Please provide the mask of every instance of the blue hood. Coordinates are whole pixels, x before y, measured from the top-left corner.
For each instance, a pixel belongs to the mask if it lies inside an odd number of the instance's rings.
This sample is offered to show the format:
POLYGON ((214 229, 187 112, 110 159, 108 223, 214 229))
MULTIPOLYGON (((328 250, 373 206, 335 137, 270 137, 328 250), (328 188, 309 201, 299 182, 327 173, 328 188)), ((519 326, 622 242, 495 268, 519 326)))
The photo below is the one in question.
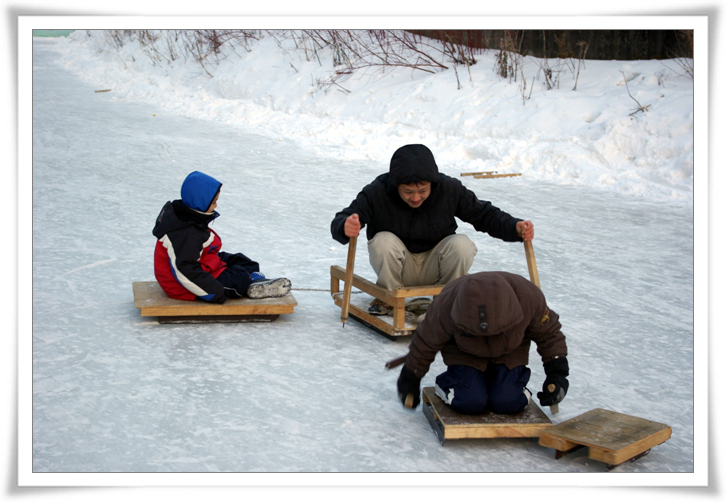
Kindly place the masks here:
POLYGON ((221 189, 222 184, 212 177, 198 171, 194 171, 187 176, 182 185, 181 190, 181 198, 184 205, 195 210, 202 212, 206 212, 217 193, 221 189))

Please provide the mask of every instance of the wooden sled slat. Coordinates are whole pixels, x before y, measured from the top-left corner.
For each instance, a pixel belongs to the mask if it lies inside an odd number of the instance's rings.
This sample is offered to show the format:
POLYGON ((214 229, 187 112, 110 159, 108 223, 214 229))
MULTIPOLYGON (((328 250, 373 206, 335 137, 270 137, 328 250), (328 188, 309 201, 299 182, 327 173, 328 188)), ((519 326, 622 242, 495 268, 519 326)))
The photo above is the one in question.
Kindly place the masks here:
POLYGON ((191 301, 179 300, 168 297, 156 281, 133 282, 134 306, 140 309, 141 317, 148 317, 155 316, 171 322, 175 317, 177 322, 184 322, 184 319, 197 318, 198 322, 209 322, 216 318, 221 322, 232 322, 235 316, 247 316, 238 317, 237 321, 272 320, 271 316, 278 316, 282 314, 292 314, 297 303, 291 292, 280 298, 250 299, 250 298, 231 299, 220 305, 198 301, 191 301))
POLYGON ((581 446, 588 447, 588 458, 615 466, 644 455, 653 447, 661 444, 671 437, 672 429, 667 425, 636 417, 602 409, 596 409, 554 426, 541 435, 539 441, 540 445, 553 448, 560 454, 581 446))
MULTIPOLYGON (((352 283, 354 287, 384 301, 390 300, 392 302, 397 299, 421 296, 438 295, 444 287, 443 285, 437 285, 396 288, 392 290, 385 289, 366 279, 354 274, 352 283)), ((345 281, 345 270, 339 266, 331 266, 331 278, 341 281, 345 281)), ((339 284, 334 292, 340 292, 339 284)))
MULTIPOLYGON (((405 316, 399 328, 394 328, 395 318, 388 315, 382 316, 375 316, 368 313, 367 310, 371 297, 366 295, 365 297, 366 301, 356 303, 357 298, 353 298, 349 307, 349 316, 388 337, 394 338, 400 336, 410 335, 415 330, 417 325, 406 321, 405 316)), ((342 308, 342 293, 338 292, 333 296, 334 304, 342 308)))
POLYGON ((259 322, 270 322, 275 320, 280 316, 275 314, 273 315, 226 315, 204 316, 161 316, 157 318, 160 324, 197 324, 220 323, 236 323, 259 322))
MULTIPOLYGON (((393 307, 392 316, 374 316, 368 313, 367 306, 356 306, 351 300, 350 314, 387 335, 393 337, 411 335, 417 326, 405 322, 405 303, 407 298, 430 296, 438 295, 444 286, 438 285, 415 287, 405 287, 388 290, 379 286, 372 282, 353 273, 352 283, 353 287, 373 297, 385 302, 393 307)), ((335 304, 342 307, 342 301, 340 285, 340 281, 345 281, 345 270, 339 266, 331 266, 331 294, 335 304)))
POLYGON ((522 412, 512 415, 505 415, 489 412, 479 415, 465 415, 457 412, 443 402, 435 393, 434 387, 425 387, 422 392, 423 400, 423 411, 442 445, 447 440, 453 439, 496 438, 526 438, 539 437, 542 432, 552 426, 552 422, 533 401, 522 412))

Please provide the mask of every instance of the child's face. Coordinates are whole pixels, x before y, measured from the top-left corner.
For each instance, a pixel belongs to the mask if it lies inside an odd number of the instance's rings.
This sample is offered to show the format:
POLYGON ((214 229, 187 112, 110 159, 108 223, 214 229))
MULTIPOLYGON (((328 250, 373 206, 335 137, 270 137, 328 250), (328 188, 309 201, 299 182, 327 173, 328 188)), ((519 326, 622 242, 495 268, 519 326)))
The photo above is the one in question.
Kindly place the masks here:
POLYGON ((428 181, 422 181, 418 183, 406 184, 407 185, 402 184, 398 186, 398 191, 401 198, 412 208, 419 208, 431 193, 431 183, 428 181))
POLYGON ((216 209, 217 205, 217 203, 220 193, 218 192, 217 194, 210 204, 209 208, 207 209, 206 213, 211 213, 216 209))

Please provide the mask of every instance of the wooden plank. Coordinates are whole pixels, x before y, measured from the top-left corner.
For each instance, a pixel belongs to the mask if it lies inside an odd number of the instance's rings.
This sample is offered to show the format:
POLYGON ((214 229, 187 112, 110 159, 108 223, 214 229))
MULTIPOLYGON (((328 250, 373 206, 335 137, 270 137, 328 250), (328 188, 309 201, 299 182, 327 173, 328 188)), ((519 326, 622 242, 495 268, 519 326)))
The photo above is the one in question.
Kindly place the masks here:
POLYGON ((421 296, 435 296, 439 294, 445 285, 428 285, 426 286, 417 286, 396 288, 392 291, 392 295, 397 298, 409 298, 421 296))
MULTIPOLYGON (((368 313, 368 306, 371 300, 370 296, 353 295, 349 307, 351 315, 392 337, 405 336, 411 335, 417 326, 405 321, 400 328, 393 328, 393 316, 375 316, 368 313)), ((342 293, 338 292, 333 298, 334 302, 337 306, 342 307, 342 293)))
POLYGON ((276 320, 280 315, 232 315, 210 316, 166 316, 158 317, 159 324, 199 324, 222 323, 236 323, 259 322, 270 322, 276 320))
MULTIPOLYGON (((366 279, 354 274, 353 276, 352 285, 358 289, 365 292, 374 297, 391 304, 394 302, 395 298, 390 291, 385 289, 366 279)), ((338 266, 331 266, 331 276, 336 280, 345 281, 345 270, 338 266)))
MULTIPOLYGON (((354 274, 353 276, 352 285, 374 297, 386 302, 392 305, 396 298, 409 298, 419 296, 426 296, 439 295, 445 285, 434 285, 418 286, 395 288, 392 290, 385 289, 366 279, 354 274)), ((339 266, 331 266, 331 277, 337 280, 345 281, 345 270, 339 266)))
POLYGON ((422 408, 423 413, 433 430, 442 446, 446 440, 445 431, 444 427, 434 409, 431 405, 427 393, 423 392, 422 397, 423 401, 422 408))
POLYGON ((340 280, 336 277, 334 276, 332 268, 334 268, 335 267, 331 267, 330 287, 331 295, 334 295, 340 292, 340 280))
POLYGON ((521 176, 521 173, 514 173, 510 174, 488 174, 474 175, 474 178, 478 179, 491 178, 497 178, 512 177, 521 176))
POLYGON ((545 432, 540 435, 539 442, 541 446, 549 447, 562 452, 565 452, 577 447, 579 444, 560 437, 550 435, 545 432))
POLYGON ((402 332, 397 335, 393 335, 371 324, 365 320, 351 312, 350 317, 357 322, 371 329, 384 336, 390 340, 397 340, 398 336, 403 336, 411 333, 407 332, 402 332))
POLYGON ((258 315, 276 315, 293 313, 293 309, 298 304, 290 292, 282 298, 248 299, 250 298, 231 299, 221 305, 197 301, 189 301, 173 299, 166 295, 156 281, 136 282, 132 283, 134 296, 134 306, 140 309, 141 316, 220 316, 243 315, 253 316, 258 315))
POLYGON ((589 458, 615 465, 622 463, 664 442, 671 437, 672 431, 670 427, 664 424, 624 414, 602 409, 596 409, 561 423, 551 428, 540 436, 540 445, 549 446, 561 451, 560 444, 568 444, 575 443, 589 447, 589 458))
POLYGON ((399 331, 403 329, 405 325, 405 298, 396 298, 391 305, 393 308, 392 312, 393 325, 394 331, 399 331))
POLYGON ((539 437, 542 432, 552 426, 552 422, 533 401, 522 412, 512 415, 506 415, 489 412, 479 415, 465 415, 457 412, 447 405, 435 394, 434 387, 426 387, 422 391, 424 406, 430 406, 431 415, 440 423, 444 440, 453 439, 492 438, 518 438, 539 437))

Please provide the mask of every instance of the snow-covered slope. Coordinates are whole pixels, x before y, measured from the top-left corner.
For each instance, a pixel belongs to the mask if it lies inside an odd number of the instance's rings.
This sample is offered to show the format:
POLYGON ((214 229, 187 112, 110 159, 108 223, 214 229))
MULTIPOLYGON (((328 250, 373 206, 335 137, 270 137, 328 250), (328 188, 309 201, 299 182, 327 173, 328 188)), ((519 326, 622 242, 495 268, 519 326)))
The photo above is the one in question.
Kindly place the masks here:
MULTIPOLYGON (((229 124, 246 131, 288 139, 329 157, 366 160, 385 166, 393 150, 405 143, 424 143, 434 151, 440 164, 453 172, 495 170, 501 173, 522 173, 530 179, 693 201, 694 115, 693 80, 687 77, 679 61, 609 61, 547 60, 524 57, 516 80, 499 78, 495 70, 496 50, 476 55, 477 63, 468 68, 461 66, 436 73, 400 68, 370 68, 360 70, 335 85, 324 86, 335 70, 331 49, 319 49, 315 54, 301 49, 305 38, 299 32, 294 40, 282 33, 260 33, 260 40, 249 40, 247 48, 225 49, 217 61, 208 61, 204 67, 187 57, 169 63, 149 59, 135 40, 118 49, 104 32, 77 31, 59 45, 65 66, 93 85, 113 90, 114 94, 151 103, 169 112, 229 124), (551 68, 556 87, 548 91, 542 68, 551 68), (522 89, 522 74, 527 85, 522 89)), ((163 37, 157 44, 163 52, 163 37)))

